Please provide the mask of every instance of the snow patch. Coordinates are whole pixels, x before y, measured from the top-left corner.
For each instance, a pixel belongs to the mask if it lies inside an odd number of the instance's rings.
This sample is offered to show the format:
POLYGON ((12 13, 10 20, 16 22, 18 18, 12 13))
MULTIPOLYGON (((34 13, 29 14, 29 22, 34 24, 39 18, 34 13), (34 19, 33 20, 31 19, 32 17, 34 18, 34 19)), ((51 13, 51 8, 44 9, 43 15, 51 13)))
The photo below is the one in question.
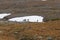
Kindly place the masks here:
POLYGON ((2 19, 7 16, 11 15, 11 13, 1 13, 0 15, 0 19, 2 19))
POLYGON ((12 21, 21 22, 43 22, 43 17, 41 16, 25 16, 23 17, 17 17, 9 19, 8 21, 12 21))
POLYGON ((40 0, 43 1, 48 1, 46 0, 40 0))

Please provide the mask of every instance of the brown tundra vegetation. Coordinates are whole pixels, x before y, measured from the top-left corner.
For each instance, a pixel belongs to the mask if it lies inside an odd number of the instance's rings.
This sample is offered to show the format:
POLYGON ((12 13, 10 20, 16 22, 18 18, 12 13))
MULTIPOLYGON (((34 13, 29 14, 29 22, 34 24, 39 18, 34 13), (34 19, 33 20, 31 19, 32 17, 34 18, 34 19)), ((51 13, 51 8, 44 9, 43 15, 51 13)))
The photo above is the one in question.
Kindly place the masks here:
POLYGON ((23 23, 11 22, 3 21, 1 22, 0 20, 0 40, 60 40, 60 0, 48 0, 44 2, 45 1, 37 0, 0 0, 0 13, 3 13, 1 12, 5 13, 9 12, 7 13, 12 13, 12 15, 5 18, 7 18, 7 19, 18 16, 22 16, 35 15, 39 15, 47 18, 46 19, 46 20, 50 20, 51 21, 49 21, 42 23, 28 23, 30 22, 23 23), (50 19, 54 19, 52 20, 50 19))
POLYGON ((0 22, 0 40, 60 40, 60 20, 55 20, 57 21, 50 21, 42 23, 32 23, 26 22, 28 23, 24 23, 10 22, 3 22, 5 23, 0 22))

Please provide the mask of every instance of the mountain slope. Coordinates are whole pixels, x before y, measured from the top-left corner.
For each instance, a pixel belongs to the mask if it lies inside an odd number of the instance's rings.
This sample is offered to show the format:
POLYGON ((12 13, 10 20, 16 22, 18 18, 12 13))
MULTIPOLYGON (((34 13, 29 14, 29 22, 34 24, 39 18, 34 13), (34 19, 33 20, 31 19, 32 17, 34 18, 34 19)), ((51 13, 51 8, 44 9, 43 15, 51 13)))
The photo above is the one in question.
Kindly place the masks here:
POLYGON ((37 0, 0 0, 0 13, 4 12, 7 13, 8 12, 13 14, 4 18, 5 20, 6 18, 9 19, 15 17, 28 16, 33 15, 37 15, 42 16, 47 19, 58 19, 56 18, 60 19, 60 0, 49 0, 45 1, 37 0))

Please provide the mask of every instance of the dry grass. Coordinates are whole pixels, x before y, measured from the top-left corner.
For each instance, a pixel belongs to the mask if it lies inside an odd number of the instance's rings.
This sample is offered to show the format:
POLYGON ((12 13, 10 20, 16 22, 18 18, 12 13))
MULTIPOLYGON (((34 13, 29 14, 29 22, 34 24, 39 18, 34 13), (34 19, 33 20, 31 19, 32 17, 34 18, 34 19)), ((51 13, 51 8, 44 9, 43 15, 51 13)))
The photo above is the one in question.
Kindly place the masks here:
MULTIPOLYGON (((47 37, 50 36, 54 39, 59 40, 60 40, 60 20, 56 20, 58 21, 50 21, 43 23, 22 23, 8 22, 0 22, 0 40, 25 40, 23 39, 28 40, 40 40, 40 38, 38 37, 42 36, 44 38, 41 40, 45 40, 46 39, 47 40, 47 37)), ((36 1, 30 0, 32 1, 28 0, 28 3, 27 1, 23 2, 20 2, 23 0, 16 0, 18 1, 14 0, 0 0, 0 12, 11 12, 12 14, 13 15, 7 17, 10 18, 15 16, 19 16, 32 15, 38 15, 43 16, 48 18, 45 19, 51 19, 55 18, 53 19, 60 18, 60 0, 57 0, 53 1, 55 0, 43 2, 41 1, 36 1)))
MULTIPOLYGON (((42 40, 47 39, 45 38, 49 36, 54 37, 53 40, 56 36, 56 40, 57 40, 60 35, 60 20, 56 20, 58 21, 51 21, 43 23, 11 23, 13 24, 9 23, 0 23, 1 24, 0 27, 0 31, 2 31, 0 34, 1 38, 0 36, 1 40, 19 40, 24 37, 28 37, 26 40, 29 38, 31 38, 34 40, 37 40, 38 37, 42 35, 44 39, 42 40), (35 38, 36 36, 36 39, 35 38)), ((32 39, 30 39, 30 40, 31 40, 32 39)))

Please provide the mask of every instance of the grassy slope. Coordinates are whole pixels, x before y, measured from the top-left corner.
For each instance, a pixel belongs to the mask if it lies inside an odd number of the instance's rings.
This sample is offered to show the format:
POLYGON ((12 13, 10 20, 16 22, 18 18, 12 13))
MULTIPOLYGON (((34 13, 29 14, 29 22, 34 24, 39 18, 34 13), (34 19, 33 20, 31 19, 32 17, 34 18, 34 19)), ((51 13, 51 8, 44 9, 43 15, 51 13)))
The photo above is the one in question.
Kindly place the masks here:
MULTIPOLYGON (((18 40, 23 37, 25 36, 23 35, 26 35, 30 37, 34 37, 35 34, 38 38, 39 35, 43 35, 43 37, 48 36, 56 37, 60 36, 60 20, 58 21, 52 21, 44 23, 20 23, 22 24, 16 23, 12 23, 8 22, 10 23, 6 22, 2 22, 4 23, 0 22, 0 31, 1 29, 2 33, 0 33, 0 40, 18 40), (16 32, 18 33, 15 33, 16 32)), ((28 3, 27 1, 25 2, 21 2, 21 0, 16 0, 18 1, 14 0, 0 0, 0 12, 10 12, 13 14, 7 18, 10 18, 15 16, 19 16, 32 15, 41 15, 48 18, 45 19, 49 18, 47 19, 54 18, 60 18, 60 6, 57 4, 60 4, 60 1, 59 0, 55 1, 49 1, 45 2, 37 1, 31 1, 33 0, 30 1, 28 0, 28 3), (56 5, 57 5, 57 6, 56 7, 56 5), (46 7, 47 6, 49 7, 46 7)), ((59 38, 59 40, 60 40, 60 39, 59 38)))
POLYGON ((43 35, 43 37, 49 36, 56 37, 58 38, 60 35, 60 20, 56 21, 51 21, 43 23, 6 23, 8 22, 4 23, 0 23, 0 31, 2 31, 2 33, 0 33, 0 39, 2 40, 6 40, 4 39, 9 40, 18 40, 23 37, 26 36, 30 37, 30 38, 35 36, 36 34, 37 37, 41 35, 43 35), (16 32, 17 32, 17 33, 16 34, 16 32))

